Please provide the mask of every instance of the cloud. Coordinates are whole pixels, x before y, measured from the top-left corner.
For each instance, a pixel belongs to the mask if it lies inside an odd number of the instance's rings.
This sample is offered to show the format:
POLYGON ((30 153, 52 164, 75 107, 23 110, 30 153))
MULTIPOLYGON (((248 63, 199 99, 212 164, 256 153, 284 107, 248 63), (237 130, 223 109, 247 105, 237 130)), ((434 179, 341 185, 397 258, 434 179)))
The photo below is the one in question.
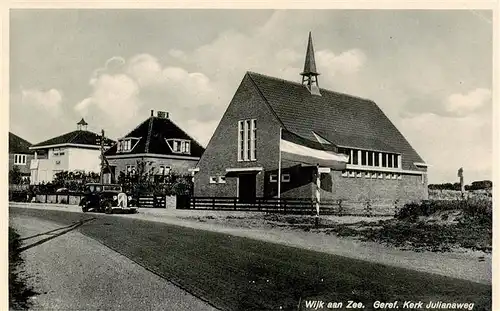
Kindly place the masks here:
POLYGON ((117 74, 113 75, 103 74, 92 81, 93 91, 90 97, 83 100, 75 106, 75 109, 84 115, 91 113, 99 115, 105 115, 112 123, 120 125, 125 123, 136 115, 139 109, 140 103, 137 96, 139 91, 137 83, 125 74, 117 74))
POLYGON ((157 84, 161 84, 161 73, 162 69, 157 59, 151 55, 147 54, 140 54, 131 58, 127 64, 126 73, 136 81, 142 87, 146 87, 157 84))
POLYGON ((76 121, 65 115, 65 110, 63 105, 65 98, 60 90, 53 88, 47 90, 35 89, 27 89, 21 88, 20 92, 15 93, 10 95, 10 130, 31 142, 36 143, 62 134, 70 131, 76 128, 76 121))
POLYGON ((22 102, 23 104, 32 108, 46 110, 47 112, 59 114, 61 113, 61 105, 63 97, 61 92, 55 89, 51 89, 46 91, 43 91, 35 89, 22 89, 21 93, 22 95, 22 102))
POLYGON ((491 90, 483 88, 478 88, 466 94, 453 94, 448 97, 445 102, 445 109, 449 112, 455 114, 459 116, 464 116, 479 109, 484 106, 488 103, 491 103, 491 90))
MULTIPOLYGON (((121 136, 142 121, 141 113, 151 109, 169 111, 172 119, 186 126, 185 130, 198 138, 201 142, 208 142, 215 128, 231 99, 246 71, 254 71, 294 81, 300 81, 300 73, 303 65, 307 34, 291 15, 278 10, 262 27, 246 33, 228 29, 222 32, 211 42, 188 51, 172 47, 166 52, 167 63, 162 63, 156 56, 149 53, 136 54, 126 61, 119 57, 114 57, 107 61, 104 68, 98 69, 91 80, 92 94, 75 106, 75 111, 95 115, 92 109, 98 108, 98 113, 106 115, 118 110, 124 113, 114 125, 121 136), (296 35, 289 37, 291 28, 296 29, 296 35), (273 28, 272 32, 263 30, 273 28), (115 68, 111 73, 110 67, 115 68)), ((326 72, 333 73, 340 79, 346 76, 355 76, 363 67, 367 59, 366 53, 354 47, 343 51, 336 52, 326 49, 320 50, 317 54, 318 65, 326 72)), ((310 23, 314 23, 315 18, 305 16, 300 20, 310 23)), ((145 118, 150 113, 143 113, 145 118)))
POLYGON ((367 58, 364 52, 358 49, 353 49, 343 52, 336 56, 332 51, 328 50, 321 50, 316 53, 316 57, 319 69, 320 68, 330 75, 350 75, 358 73, 364 65, 367 58))
POLYGON ((443 116, 427 113, 403 120, 401 129, 413 146, 430 166, 429 173, 436 182, 455 181, 458 168, 463 167, 466 174, 466 182, 484 179, 491 179, 492 151, 492 121, 478 114, 472 114, 462 118, 443 116))
MULTIPOLYGON (((145 53, 134 56, 123 62, 121 57, 114 57, 107 61, 105 66, 94 71, 89 83, 92 88, 91 94, 73 107, 76 112, 105 127, 116 136, 120 137, 124 135, 150 114, 142 111, 157 110, 168 111, 173 119, 182 120, 190 120, 194 117, 199 119, 201 125, 208 120, 213 120, 221 112, 213 108, 218 106, 220 95, 211 80, 205 75, 199 72, 189 72, 183 68, 174 66, 163 66, 155 56, 145 53), (115 64, 111 70, 109 66, 115 64)), ((209 137, 200 137, 203 142, 209 137)), ((200 133, 207 133, 203 129, 200 133)))

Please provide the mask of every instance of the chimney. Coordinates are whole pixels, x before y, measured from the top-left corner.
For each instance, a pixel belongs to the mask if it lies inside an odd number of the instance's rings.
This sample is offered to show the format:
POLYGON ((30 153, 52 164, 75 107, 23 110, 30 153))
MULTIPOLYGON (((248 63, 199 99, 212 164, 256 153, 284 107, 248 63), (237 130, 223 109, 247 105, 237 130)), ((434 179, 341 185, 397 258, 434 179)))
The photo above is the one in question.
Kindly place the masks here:
POLYGON ((154 110, 151 110, 151 116, 154 116, 154 110))
POLYGON ((169 118, 169 113, 164 111, 159 111, 158 110, 157 115, 158 118, 167 119, 169 118))

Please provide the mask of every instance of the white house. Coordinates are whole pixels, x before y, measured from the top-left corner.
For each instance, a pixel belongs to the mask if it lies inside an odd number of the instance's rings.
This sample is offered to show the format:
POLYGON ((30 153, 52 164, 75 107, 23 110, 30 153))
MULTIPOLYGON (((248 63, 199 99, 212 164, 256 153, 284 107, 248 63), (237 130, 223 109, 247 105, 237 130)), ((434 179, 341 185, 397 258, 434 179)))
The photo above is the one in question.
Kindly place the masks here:
MULTIPOLYGON (((100 135, 87 130, 87 123, 83 119, 77 123, 77 130, 61 135, 31 146, 30 149, 34 151, 34 158, 31 162, 30 166, 31 174, 31 184, 35 184, 51 182, 58 172, 67 171, 77 171, 94 172, 98 173, 100 170, 100 135)), ((108 147, 115 143, 106 137, 103 144, 108 147)))

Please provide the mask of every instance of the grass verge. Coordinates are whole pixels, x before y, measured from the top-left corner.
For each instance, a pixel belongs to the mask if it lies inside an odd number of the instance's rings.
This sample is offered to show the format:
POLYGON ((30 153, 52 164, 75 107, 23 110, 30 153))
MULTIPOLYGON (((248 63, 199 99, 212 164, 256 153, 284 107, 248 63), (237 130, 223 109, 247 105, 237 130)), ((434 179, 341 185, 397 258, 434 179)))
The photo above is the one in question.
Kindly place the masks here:
POLYGON ((20 253, 21 243, 19 239, 19 234, 11 227, 9 227, 9 308, 15 310, 28 310, 32 305, 30 298, 31 297, 37 294, 32 287, 28 285, 25 278, 21 276, 23 264, 24 262, 20 253))

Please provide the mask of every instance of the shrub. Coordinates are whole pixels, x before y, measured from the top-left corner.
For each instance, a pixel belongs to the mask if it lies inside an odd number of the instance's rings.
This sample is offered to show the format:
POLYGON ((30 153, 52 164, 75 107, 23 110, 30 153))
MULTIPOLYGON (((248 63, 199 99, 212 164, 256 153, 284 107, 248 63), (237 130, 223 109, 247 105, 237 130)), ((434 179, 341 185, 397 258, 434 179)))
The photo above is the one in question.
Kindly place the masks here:
POLYGON ((469 198, 464 200, 425 200, 419 203, 414 202, 406 204, 397 212, 395 217, 400 220, 416 221, 421 216, 429 216, 439 211, 454 210, 459 210, 463 211, 465 217, 481 218, 483 222, 491 221, 492 217, 492 202, 488 200, 476 198, 469 198))
POLYGON ((27 202, 31 198, 30 193, 28 190, 23 190, 19 191, 9 191, 9 201, 18 202, 27 202))

